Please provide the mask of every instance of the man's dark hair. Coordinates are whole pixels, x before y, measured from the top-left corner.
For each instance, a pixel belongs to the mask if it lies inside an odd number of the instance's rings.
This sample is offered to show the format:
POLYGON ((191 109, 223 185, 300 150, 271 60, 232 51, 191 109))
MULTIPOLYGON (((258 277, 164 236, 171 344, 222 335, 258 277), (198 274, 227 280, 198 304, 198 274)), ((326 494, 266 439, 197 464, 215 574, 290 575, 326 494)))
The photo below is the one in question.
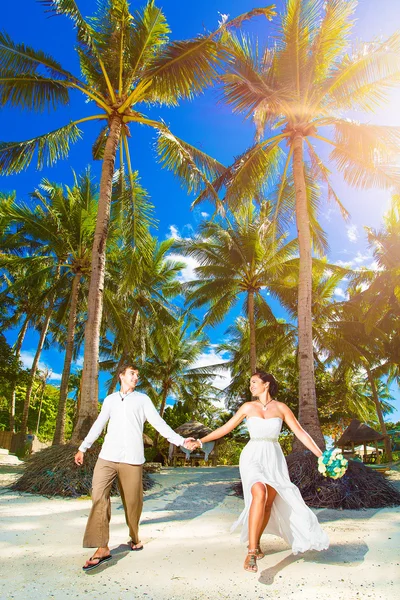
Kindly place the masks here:
POLYGON ((132 369, 138 371, 139 371, 139 369, 136 365, 129 363, 127 363, 123 365, 118 369, 118 379, 120 379, 120 376, 124 374, 125 374, 126 370, 128 369, 132 369))
POLYGON ((270 384, 269 388, 269 392, 272 397, 275 397, 278 391, 278 384, 276 380, 273 375, 260 370, 261 371, 257 371, 251 376, 256 376, 258 377, 265 383, 269 382, 270 384))

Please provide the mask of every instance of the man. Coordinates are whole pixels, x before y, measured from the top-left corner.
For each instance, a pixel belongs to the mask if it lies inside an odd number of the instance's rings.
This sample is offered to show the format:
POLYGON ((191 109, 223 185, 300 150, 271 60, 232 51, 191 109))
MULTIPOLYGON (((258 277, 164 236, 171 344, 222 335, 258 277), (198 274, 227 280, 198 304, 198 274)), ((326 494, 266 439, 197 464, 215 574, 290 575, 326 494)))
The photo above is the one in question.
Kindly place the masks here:
POLYGON ((109 395, 105 399, 100 413, 75 456, 75 462, 78 466, 83 464, 84 454, 98 438, 108 421, 107 433, 93 473, 92 492, 92 508, 88 519, 83 542, 83 547, 97 548, 94 554, 83 566, 83 570, 88 571, 111 559, 109 547, 109 525, 111 514, 110 492, 114 479, 118 477, 120 491, 125 513, 126 522, 129 528, 131 550, 138 551, 143 549, 143 545, 139 539, 138 528, 143 502, 142 469, 145 462, 143 440, 143 427, 146 420, 164 437, 177 446, 183 445, 189 449, 193 449, 194 438, 185 439, 174 432, 160 416, 148 396, 134 390, 138 380, 138 369, 131 365, 125 365, 119 370, 120 391, 109 395))

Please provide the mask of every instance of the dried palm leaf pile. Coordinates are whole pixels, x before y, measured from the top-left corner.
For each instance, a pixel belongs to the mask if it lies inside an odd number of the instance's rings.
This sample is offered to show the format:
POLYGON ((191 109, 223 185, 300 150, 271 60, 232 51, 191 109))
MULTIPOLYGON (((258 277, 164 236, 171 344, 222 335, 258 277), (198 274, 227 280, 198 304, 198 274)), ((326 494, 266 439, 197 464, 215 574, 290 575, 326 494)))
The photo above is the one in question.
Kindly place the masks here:
MULTIPOLYGON (((80 468, 74 462, 74 455, 78 448, 73 445, 52 446, 34 454, 27 460, 23 475, 12 486, 13 490, 51 497, 53 496, 76 497, 90 495, 91 489, 93 470, 101 448, 100 444, 94 444, 90 451, 86 452, 84 463, 80 468)), ((143 490, 151 489, 153 482, 147 474, 143 472, 143 490)), ((115 480, 110 494, 115 495, 119 494, 117 483, 115 480)))
MULTIPOLYGON (((335 480, 323 477, 317 470, 317 459, 310 453, 295 452, 286 457, 291 481, 299 488, 303 498, 308 506, 318 508, 347 509, 356 509, 377 508, 400 505, 400 492, 380 473, 372 470, 362 463, 350 460, 348 469, 345 475, 340 479, 335 480)), ((235 495, 243 497, 241 482, 233 485, 235 495)))

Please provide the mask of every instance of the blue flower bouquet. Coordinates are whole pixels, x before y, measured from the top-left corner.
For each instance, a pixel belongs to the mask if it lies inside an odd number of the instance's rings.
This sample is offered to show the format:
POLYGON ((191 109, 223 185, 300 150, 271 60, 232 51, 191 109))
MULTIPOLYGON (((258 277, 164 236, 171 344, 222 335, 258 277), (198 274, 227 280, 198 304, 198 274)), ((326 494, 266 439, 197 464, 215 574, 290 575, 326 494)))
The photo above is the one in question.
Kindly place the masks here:
POLYGON ((348 461, 343 456, 340 449, 336 448, 337 449, 326 450, 318 459, 318 471, 325 477, 329 477, 333 479, 337 479, 342 477, 345 473, 347 469, 348 465, 348 461))

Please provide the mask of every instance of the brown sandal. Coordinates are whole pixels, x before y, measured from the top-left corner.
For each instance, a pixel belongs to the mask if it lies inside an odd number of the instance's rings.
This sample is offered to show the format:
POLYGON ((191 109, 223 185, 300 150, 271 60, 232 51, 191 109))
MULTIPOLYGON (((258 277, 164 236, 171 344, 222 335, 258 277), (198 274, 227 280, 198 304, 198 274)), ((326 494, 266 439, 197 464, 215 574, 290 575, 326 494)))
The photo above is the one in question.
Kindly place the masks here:
POLYGON ((108 561, 112 558, 111 554, 109 555, 100 557, 96 556, 92 556, 87 562, 94 561, 98 561, 98 562, 94 564, 85 565, 81 568, 85 571, 89 571, 94 569, 101 565, 103 563, 108 561))
POLYGON ((258 545, 255 550, 255 555, 257 560, 262 560, 260 559, 264 558, 265 554, 261 549, 260 545, 258 545))
POLYGON ((253 549, 255 550, 248 550, 248 551, 244 564, 244 569, 247 571, 256 573, 258 569, 256 559, 256 555, 257 549, 253 549))
POLYGON ((131 551, 140 551, 144 549, 143 545, 142 545, 138 547, 137 548, 138 544, 141 544, 141 542, 139 542, 136 544, 131 540, 129 543, 131 551))

